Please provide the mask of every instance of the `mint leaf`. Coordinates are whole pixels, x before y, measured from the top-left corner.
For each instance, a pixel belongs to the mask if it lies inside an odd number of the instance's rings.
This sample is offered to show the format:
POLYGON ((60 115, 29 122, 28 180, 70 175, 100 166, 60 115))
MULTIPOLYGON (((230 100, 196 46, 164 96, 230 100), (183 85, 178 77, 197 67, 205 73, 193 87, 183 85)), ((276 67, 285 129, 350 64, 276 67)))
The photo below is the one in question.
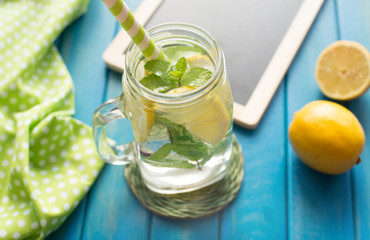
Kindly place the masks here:
POLYGON ((176 64, 168 71, 169 66, 169 62, 161 60, 152 60, 147 62, 144 67, 147 71, 151 72, 151 74, 143 78, 140 82, 142 85, 154 91, 163 93, 172 89, 179 87, 179 80, 183 75, 187 67, 187 63, 185 58, 180 58, 176 64))
POLYGON ((157 117, 155 120, 155 125, 159 125, 163 127, 166 127, 168 132, 170 136, 170 139, 172 143, 184 143, 195 142, 194 138, 190 133, 183 125, 179 124, 177 124, 165 118, 161 117, 157 117))
POLYGON ((208 155, 208 149, 204 143, 200 142, 196 142, 192 143, 168 143, 162 146, 155 152, 149 157, 149 159, 157 161, 159 161, 166 158, 172 151, 175 152, 180 155, 185 157, 190 160, 195 161, 200 159, 208 155))
POLYGON ((166 157, 171 153, 172 149, 172 144, 170 143, 168 143, 160 147, 157 151, 152 154, 151 153, 150 159, 158 161, 165 158, 166 157))
POLYGON ((176 70, 180 71, 184 73, 186 71, 187 65, 187 59, 186 61, 185 57, 181 57, 183 58, 180 58, 176 64, 176 70))
POLYGON ((190 86, 199 87, 203 85, 210 77, 211 79, 212 74, 213 73, 208 70, 203 68, 197 67, 193 68, 192 68, 186 73, 184 75, 180 81, 181 86, 190 86))
POLYGON ((152 61, 148 61, 144 66, 145 70, 146 70, 157 75, 163 75, 167 73, 169 66, 170 63, 166 61, 162 60, 150 60, 152 61))
POLYGON ((178 143, 180 144, 185 143, 183 144, 195 142, 193 137, 190 133, 183 125, 179 125, 175 124, 175 126, 168 126, 168 131, 170 135, 171 141, 174 143, 178 143))
POLYGON ((169 89, 165 90, 167 91, 170 90, 174 88, 177 88, 179 83, 179 80, 171 75, 167 74, 164 75, 160 77, 164 80, 162 81, 164 81, 168 83, 169 89))
POLYGON ((185 58, 183 57, 177 61, 176 65, 172 66, 170 70, 170 74, 178 79, 182 79, 181 78, 185 72, 187 67, 187 62, 185 58))
POLYGON ((219 143, 214 147, 209 149, 207 156, 203 157, 202 161, 199 163, 202 165, 208 161, 213 155, 227 151, 227 149, 230 143, 230 138, 226 137, 228 138, 225 138, 219 143))
POLYGON ((156 92, 165 92, 173 88, 176 88, 178 85, 178 80, 175 78, 168 75, 167 74, 163 76, 159 76, 153 73, 143 78, 140 82, 143 86, 147 87, 147 88, 156 92))
POLYGON ((185 157, 189 159, 194 161, 198 160, 207 155, 208 148, 206 146, 203 142, 196 142, 192 143, 188 143, 184 144, 185 143, 179 144, 172 144, 172 150, 180 155, 185 157))
POLYGON ((144 66, 145 70, 151 72, 151 74, 143 78, 140 82, 142 85, 153 91, 163 93, 180 86, 187 86, 200 87, 212 76, 212 72, 206 69, 198 67, 192 68, 186 73, 188 63, 184 57, 181 57, 176 64, 169 69, 170 63, 166 61, 162 60, 152 60, 147 62, 144 66))
MULTIPOLYGON (((197 161, 203 158, 202 163, 204 163, 210 159, 209 151, 207 146, 204 142, 196 140, 194 138, 186 128, 182 125, 174 123, 170 120, 163 118, 159 117, 155 119, 160 124, 167 127, 170 137, 171 143, 167 143, 161 147, 148 158, 150 160, 157 161, 166 162, 167 157, 173 152, 177 153, 177 154, 186 158, 182 161, 197 161)), ((176 165, 179 165, 179 161, 182 159, 177 159, 176 165)), ((170 161, 174 161, 173 159, 170 161)))

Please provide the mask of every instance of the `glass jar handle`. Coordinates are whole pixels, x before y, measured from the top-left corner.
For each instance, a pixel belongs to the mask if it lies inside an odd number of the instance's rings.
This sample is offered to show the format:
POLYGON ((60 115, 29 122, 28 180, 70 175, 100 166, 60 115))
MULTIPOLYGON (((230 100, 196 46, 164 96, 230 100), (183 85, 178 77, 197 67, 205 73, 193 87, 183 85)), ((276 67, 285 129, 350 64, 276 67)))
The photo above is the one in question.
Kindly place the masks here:
POLYGON ((137 144, 133 141, 127 144, 117 146, 114 141, 106 137, 106 125, 113 121, 126 118, 124 114, 121 110, 120 106, 123 99, 123 94, 121 96, 111 99, 99 106, 95 111, 93 117, 93 134, 96 147, 98 152, 102 159, 108 163, 119 165, 124 165, 133 162, 137 156, 137 144))

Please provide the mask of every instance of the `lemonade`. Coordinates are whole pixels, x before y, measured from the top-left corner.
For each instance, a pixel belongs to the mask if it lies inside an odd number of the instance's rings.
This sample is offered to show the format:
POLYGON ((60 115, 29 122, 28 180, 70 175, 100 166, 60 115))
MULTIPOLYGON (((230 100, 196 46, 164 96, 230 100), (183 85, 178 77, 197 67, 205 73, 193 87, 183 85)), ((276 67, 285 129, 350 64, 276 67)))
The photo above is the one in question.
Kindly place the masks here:
POLYGON ((144 57, 137 57, 138 60, 132 70, 132 77, 142 88, 140 93, 133 91, 133 86, 127 81, 123 81, 124 98, 123 103, 123 111, 129 115, 137 142, 140 170, 146 185, 153 190, 162 193, 171 193, 191 190, 206 186, 220 180, 225 174, 231 154, 232 140, 232 113, 233 103, 230 88, 224 67, 223 58, 219 58, 197 42, 176 39, 170 41, 158 42, 168 59, 147 61, 144 57))
MULTIPOLYGON (((232 127, 233 101, 226 71, 224 55, 220 46, 214 38, 206 31, 198 27, 183 23, 168 23, 151 28, 147 33, 158 48, 150 48, 146 53, 147 46, 131 44, 126 54, 122 81, 123 93, 118 97, 109 100, 98 107, 95 111, 93 117, 93 132, 96 147, 102 159, 109 163, 118 165, 133 164, 137 165, 142 180, 149 189, 160 194, 176 194, 201 189, 222 179, 228 171, 232 153, 232 127), (119 145, 106 137, 106 125, 116 120, 125 118, 130 120, 134 135, 134 140, 126 144, 119 145), (161 57, 155 58, 144 57, 144 53, 150 56, 160 53, 154 49, 161 49, 161 57)), ((117 129, 117 133, 128 134, 122 129, 117 129)))

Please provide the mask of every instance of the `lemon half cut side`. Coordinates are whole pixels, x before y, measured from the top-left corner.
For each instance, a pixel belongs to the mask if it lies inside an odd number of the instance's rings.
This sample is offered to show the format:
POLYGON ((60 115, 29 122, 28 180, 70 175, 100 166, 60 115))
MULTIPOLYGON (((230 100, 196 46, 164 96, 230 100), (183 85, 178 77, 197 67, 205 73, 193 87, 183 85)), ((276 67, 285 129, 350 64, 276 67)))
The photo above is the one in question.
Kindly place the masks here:
POLYGON ((331 99, 342 100, 350 100, 361 96, 370 87, 370 55, 367 49, 359 43, 353 41, 341 40, 333 43, 323 50, 319 56, 316 64, 315 73, 316 80, 322 93, 331 99))

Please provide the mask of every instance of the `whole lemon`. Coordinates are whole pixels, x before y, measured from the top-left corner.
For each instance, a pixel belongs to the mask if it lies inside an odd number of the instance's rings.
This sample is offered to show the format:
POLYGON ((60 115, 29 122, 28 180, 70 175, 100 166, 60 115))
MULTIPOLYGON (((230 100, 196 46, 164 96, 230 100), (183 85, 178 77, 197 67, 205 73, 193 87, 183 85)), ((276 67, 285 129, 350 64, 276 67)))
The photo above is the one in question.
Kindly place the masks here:
POLYGON ((289 128, 289 139, 294 150, 299 158, 308 166, 318 171, 329 174, 340 174, 350 169, 357 163, 361 161, 359 157, 364 147, 365 141, 365 136, 364 131, 360 123, 354 114, 344 107, 336 103, 320 100, 311 102, 306 105, 300 110, 295 113, 289 128))

